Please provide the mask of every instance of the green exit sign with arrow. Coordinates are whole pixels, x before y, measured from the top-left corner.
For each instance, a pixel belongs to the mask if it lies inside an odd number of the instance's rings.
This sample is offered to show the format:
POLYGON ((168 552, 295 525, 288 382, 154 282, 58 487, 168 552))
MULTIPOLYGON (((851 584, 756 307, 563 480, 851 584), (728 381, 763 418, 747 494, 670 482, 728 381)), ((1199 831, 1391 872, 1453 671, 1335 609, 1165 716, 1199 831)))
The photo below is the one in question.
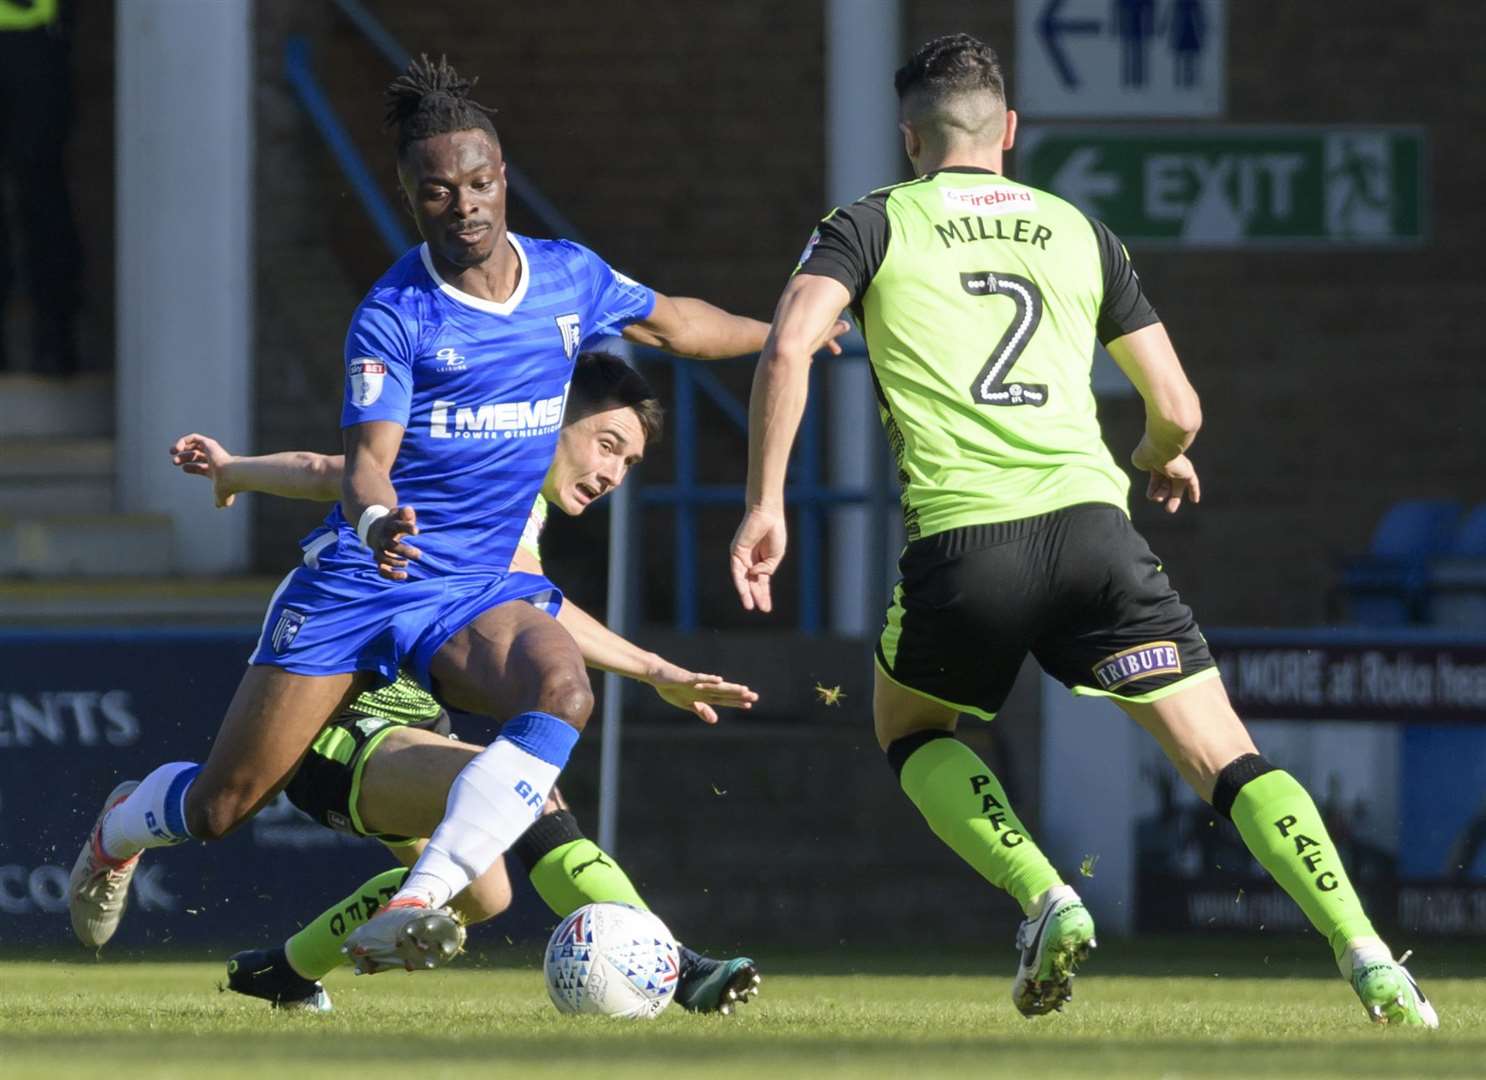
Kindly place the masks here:
POLYGON ((1421 243, 1425 234, 1425 145, 1420 129, 1392 127, 1257 127, 1213 125, 1200 127, 1026 127, 1019 134, 1011 175, 1020 181, 1057 193, 1106 223, 1129 244, 1205 248, 1408 245, 1421 243))

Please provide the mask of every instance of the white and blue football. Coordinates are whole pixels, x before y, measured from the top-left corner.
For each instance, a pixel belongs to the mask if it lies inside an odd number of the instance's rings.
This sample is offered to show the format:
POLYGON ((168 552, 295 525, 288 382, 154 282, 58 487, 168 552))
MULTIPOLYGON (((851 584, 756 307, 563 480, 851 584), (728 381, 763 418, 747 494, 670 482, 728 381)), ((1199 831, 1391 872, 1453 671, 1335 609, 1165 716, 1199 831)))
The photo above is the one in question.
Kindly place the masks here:
POLYGON ((583 906, 564 919, 552 935, 546 950, 544 968, 549 996, 560 1012, 647 1020, 661 1013, 673 999, 679 976, 679 957, 676 943, 666 926, 653 914, 625 904, 600 903, 583 906))

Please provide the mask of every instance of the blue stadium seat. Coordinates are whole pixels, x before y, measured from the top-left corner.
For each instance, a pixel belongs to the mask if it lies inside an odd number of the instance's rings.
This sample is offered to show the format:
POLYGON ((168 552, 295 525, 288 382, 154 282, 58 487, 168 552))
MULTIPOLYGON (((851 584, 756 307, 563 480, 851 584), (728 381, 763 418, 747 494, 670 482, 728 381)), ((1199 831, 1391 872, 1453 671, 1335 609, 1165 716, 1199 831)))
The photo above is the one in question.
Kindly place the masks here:
POLYGON ((1434 560, 1431 565, 1429 579, 1429 612, 1431 623, 1465 629, 1486 630, 1486 504, 1479 504, 1460 518, 1445 556, 1434 560))
POLYGON ((1348 560, 1343 569, 1343 588, 1348 598, 1348 610, 1351 621, 1370 625, 1395 626, 1423 620, 1425 614, 1431 560, 1450 551, 1462 506, 1457 500, 1431 499, 1410 499, 1397 502, 1386 511, 1375 528, 1367 556, 1348 560))
POLYGON ((1375 557, 1414 559, 1427 558, 1446 553, 1450 548, 1455 536, 1455 527, 1461 516, 1461 503, 1456 500, 1432 499, 1401 500, 1387 510, 1375 529, 1368 555, 1375 557))
POLYGON ((1460 519, 1449 547, 1449 553, 1454 556, 1468 558, 1486 558, 1486 502, 1477 505, 1460 519))

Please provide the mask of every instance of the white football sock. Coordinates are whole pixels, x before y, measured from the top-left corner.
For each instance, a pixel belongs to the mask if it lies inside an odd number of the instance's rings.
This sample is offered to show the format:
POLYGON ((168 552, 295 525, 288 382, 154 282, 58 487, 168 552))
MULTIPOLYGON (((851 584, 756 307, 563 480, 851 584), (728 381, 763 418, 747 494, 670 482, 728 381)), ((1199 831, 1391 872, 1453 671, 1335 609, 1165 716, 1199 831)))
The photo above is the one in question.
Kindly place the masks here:
POLYGON ((1392 952, 1381 938, 1375 936, 1350 939, 1337 961, 1338 966, 1343 978, 1350 981, 1354 969, 1377 963, 1393 963, 1392 952))
POLYGON ((463 767, 451 786, 444 818, 393 900, 418 898, 440 908, 489 868, 535 822, 579 734, 574 728, 548 714, 532 712, 516 717, 503 728, 496 741, 463 767))
POLYGON ((191 838, 184 819, 184 796, 200 770, 200 765, 189 762, 173 762, 153 770, 128 797, 108 812, 103 821, 101 841, 104 852, 112 859, 124 860, 144 849, 181 843, 191 838))
POLYGON ((1034 921, 1041 916, 1050 903, 1066 897, 1076 899, 1077 893, 1072 887, 1065 884, 1050 887, 1033 899, 1025 912, 1026 918, 1034 921))

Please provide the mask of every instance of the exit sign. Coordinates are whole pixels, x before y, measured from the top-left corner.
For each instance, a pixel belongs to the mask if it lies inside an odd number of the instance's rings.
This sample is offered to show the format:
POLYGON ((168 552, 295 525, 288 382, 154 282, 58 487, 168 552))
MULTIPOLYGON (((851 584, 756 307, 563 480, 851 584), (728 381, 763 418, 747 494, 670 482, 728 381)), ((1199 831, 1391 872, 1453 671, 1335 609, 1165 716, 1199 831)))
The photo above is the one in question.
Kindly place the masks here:
POLYGON ((1018 180, 1057 193, 1108 224, 1121 238, 1133 244, 1210 248, 1407 245, 1422 242, 1425 232, 1424 138, 1419 129, 1383 127, 1056 127, 1032 128, 1029 124, 1018 140, 1013 172, 1018 180))

